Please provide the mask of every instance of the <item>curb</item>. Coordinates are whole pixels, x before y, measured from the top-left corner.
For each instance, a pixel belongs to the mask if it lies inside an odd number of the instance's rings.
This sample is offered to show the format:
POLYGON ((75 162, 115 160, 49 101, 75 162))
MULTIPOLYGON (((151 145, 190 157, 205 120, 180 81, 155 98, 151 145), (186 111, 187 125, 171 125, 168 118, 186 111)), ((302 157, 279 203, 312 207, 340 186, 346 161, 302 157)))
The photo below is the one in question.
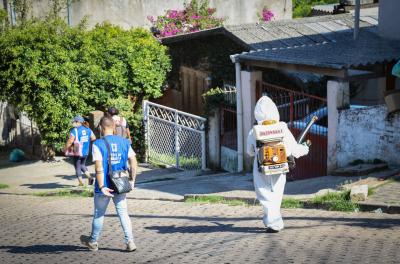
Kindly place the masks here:
POLYGON ((373 211, 377 211, 381 210, 382 213, 393 214, 400 214, 400 205, 393 205, 381 203, 377 203, 361 202, 356 203, 359 205, 360 209, 360 211, 369 212, 373 211))

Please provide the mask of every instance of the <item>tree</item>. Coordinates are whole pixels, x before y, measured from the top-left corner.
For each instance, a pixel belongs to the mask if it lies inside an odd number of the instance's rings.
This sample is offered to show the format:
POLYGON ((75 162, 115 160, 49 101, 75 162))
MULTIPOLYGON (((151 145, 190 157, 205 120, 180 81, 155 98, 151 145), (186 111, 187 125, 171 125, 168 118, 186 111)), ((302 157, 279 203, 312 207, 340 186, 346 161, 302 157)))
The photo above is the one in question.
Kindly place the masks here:
MULTIPOLYGON (((59 19, 43 21, 28 21, 22 26, 18 26, 5 31, 0 40, 0 100, 6 100, 25 113, 37 123, 40 132, 45 155, 45 159, 52 158, 52 153, 46 150, 60 149, 64 143, 70 127, 70 120, 77 114, 86 115, 90 110, 99 109, 103 110, 107 105, 109 98, 127 97, 131 95, 134 111, 139 111, 142 99, 161 96, 161 87, 170 68, 170 62, 165 48, 154 39, 149 31, 141 29, 124 30, 119 27, 108 24, 97 25, 94 29, 88 31, 82 24, 76 27, 68 27, 65 22, 59 19)), ((140 122, 135 122, 134 127, 140 126, 140 122)))
POLYGON ((142 101, 145 99, 160 97, 162 94, 161 87, 165 83, 167 74, 171 68, 169 56, 167 54, 167 48, 159 43, 148 30, 140 29, 132 29, 127 31, 107 23, 101 25, 97 25, 94 29, 88 32, 87 43, 84 48, 83 57, 85 67, 82 74, 81 83, 81 87, 87 87, 88 91, 88 99, 95 108, 105 110, 105 107, 114 106, 120 109, 128 121, 131 128, 134 149, 139 154, 143 153, 144 145, 142 126, 142 101))
POLYGON ((17 27, 7 30, 0 41, 0 76, 1 98, 11 103, 21 111, 25 112, 37 123, 45 149, 44 153, 48 153, 47 148, 60 148, 66 137, 71 118, 77 113, 84 113, 92 109, 86 102, 83 91, 79 84, 79 75, 80 69, 77 63, 80 59, 80 49, 84 42, 84 34, 80 28, 69 28, 60 19, 52 22, 31 22, 22 27, 17 27))

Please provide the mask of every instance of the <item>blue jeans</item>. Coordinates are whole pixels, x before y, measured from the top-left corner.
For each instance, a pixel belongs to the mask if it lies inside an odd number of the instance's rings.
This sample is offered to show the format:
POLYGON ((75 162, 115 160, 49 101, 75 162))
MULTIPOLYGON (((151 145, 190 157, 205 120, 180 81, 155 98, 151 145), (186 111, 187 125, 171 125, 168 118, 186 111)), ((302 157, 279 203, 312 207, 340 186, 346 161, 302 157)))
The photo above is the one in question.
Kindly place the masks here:
POLYGON ((131 223, 130 218, 128 212, 126 198, 126 194, 114 194, 114 197, 108 197, 100 193, 94 193, 94 215, 92 225, 91 242, 97 242, 98 240, 103 226, 104 216, 110 200, 112 198, 122 227, 124 232, 125 239, 125 243, 128 243, 129 241, 133 241, 134 237, 133 236, 131 223))

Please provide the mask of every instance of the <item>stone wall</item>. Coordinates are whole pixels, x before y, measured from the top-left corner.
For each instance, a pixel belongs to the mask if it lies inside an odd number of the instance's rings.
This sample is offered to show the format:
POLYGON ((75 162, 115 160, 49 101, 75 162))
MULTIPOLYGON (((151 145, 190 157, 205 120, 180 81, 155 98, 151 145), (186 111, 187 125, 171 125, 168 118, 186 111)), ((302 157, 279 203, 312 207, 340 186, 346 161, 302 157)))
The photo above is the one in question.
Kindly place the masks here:
POLYGON ((390 164, 395 165, 400 165, 399 152, 400 154, 400 113, 387 117, 387 109, 386 105, 379 105, 365 108, 344 110, 339 112, 339 120, 337 136, 337 159, 339 168, 345 166, 350 162, 357 159, 367 160, 380 159, 386 161, 390 164))
MULTIPOLYGON (((146 16, 150 15, 155 16, 163 14, 168 9, 182 9, 185 0, 86 0, 74 0, 71 6, 71 16, 72 24, 75 25, 87 15, 89 19, 89 27, 93 26, 97 23, 108 21, 126 28, 142 26, 147 27, 151 26, 146 16)), ((258 22, 257 13, 260 13, 264 6, 271 10, 275 13, 276 19, 292 19, 292 0, 210 0, 210 6, 217 8, 217 16, 227 17, 226 25, 258 22)), ((33 12, 35 16, 44 16, 48 7, 48 0, 34 0, 33 12)), ((63 11, 64 15, 66 15, 66 10, 63 11)))

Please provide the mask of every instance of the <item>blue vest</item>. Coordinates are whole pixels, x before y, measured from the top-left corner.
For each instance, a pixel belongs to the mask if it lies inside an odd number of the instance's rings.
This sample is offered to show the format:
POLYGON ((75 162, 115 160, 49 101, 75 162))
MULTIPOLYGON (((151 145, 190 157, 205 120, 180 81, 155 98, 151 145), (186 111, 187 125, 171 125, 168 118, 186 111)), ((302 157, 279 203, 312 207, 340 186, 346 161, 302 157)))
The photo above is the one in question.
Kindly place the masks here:
MULTIPOLYGON (((130 148, 130 144, 129 140, 116 135, 109 135, 105 137, 110 146, 111 154, 111 162, 113 171, 120 170, 127 170, 127 166, 128 154, 130 148)), ((104 186, 112 189, 112 188, 108 175, 107 177, 108 171, 108 152, 107 147, 103 139, 97 139, 94 143, 100 151, 102 156, 102 163, 104 172, 103 175, 104 186)), ((96 179, 95 188, 95 193, 101 193, 96 179)))
POLYGON ((72 128, 70 132, 71 135, 78 139, 78 141, 79 141, 83 143, 82 156, 88 156, 89 152, 90 140, 92 133, 93 133, 90 128, 86 128, 86 127, 82 125, 76 128, 72 128), (79 135, 76 135, 76 131, 77 133, 79 135))

